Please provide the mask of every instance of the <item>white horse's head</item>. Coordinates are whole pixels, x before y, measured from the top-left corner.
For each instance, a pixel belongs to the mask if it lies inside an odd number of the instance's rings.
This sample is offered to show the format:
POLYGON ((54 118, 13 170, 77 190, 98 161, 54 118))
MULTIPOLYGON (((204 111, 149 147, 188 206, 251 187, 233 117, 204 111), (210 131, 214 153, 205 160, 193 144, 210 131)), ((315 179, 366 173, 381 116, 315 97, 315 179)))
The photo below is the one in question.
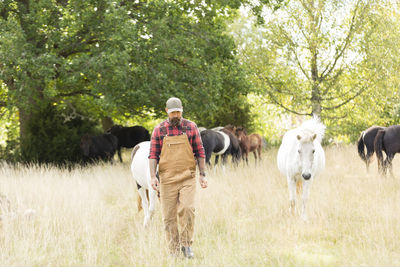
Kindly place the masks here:
POLYGON ((301 172, 302 177, 306 180, 310 179, 312 175, 312 171, 314 160, 314 155, 315 151, 314 140, 316 139, 317 135, 318 134, 312 133, 313 134, 307 133, 297 134, 298 146, 298 150, 297 152, 300 160, 300 164, 302 169, 302 174, 301 172))

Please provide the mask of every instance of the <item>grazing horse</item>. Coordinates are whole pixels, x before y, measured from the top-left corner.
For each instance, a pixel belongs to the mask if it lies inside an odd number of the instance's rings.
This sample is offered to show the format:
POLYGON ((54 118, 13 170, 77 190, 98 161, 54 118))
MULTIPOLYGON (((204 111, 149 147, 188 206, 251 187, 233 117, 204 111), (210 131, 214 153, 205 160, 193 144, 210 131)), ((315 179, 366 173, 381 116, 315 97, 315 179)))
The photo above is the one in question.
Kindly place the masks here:
POLYGON ((232 157, 232 163, 236 165, 238 165, 240 161, 241 156, 241 152, 240 143, 238 139, 235 135, 234 133, 233 133, 229 130, 225 128, 224 128, 220 130, 220 131, 228 135, 230 139, 230 142, 229 153, 232 157))
POLYGON ((201 132, 207 129, 204 127, 198 127, 199 132, 201 132))
MULTIPOLYGON (((208 129, 201 132, 200 133, 203 145, 205 151, 206 161, 207 164, 210 165, 210 160, 212 153, 214 153, 218 156, 222 154, 222 163, 225 164, 228 153, 230 153, 230 145, 231 147, 230 139, 229 135, 221 131, 217 131, 211 130, 208 129)), ((216 156, 215 162, 215 166, 218 162, 218 158, 216 156)))
POLYGON ((278 168, 282 174, 286 176, 289 190, 290 206, 291 213, 294 214, 296 209, 296 186, 300 186, 302 182, 302 211, 301 216, 303 220, 307 220, 306 203, 308 198, 310 183, 323 169, 325 165, 325 155, 321 143, 325 129, 325 125, 322 124, 316 116, 313 119, 306 121, 299 127, 286 132, 282 139, 282 143, 278 151, 277 160, 278 168))
POLYGON ((360 138, 359 137, 357 148, 358 146, 358 153, 360 157, 366 164, 367 171, 369 170, 369 166, 371 161, 371 157, 373 156, 375 150, 374 149, 374 141, 377 134, 379 130, 382 130, 386 127, 376 126, 372 126, 362 132, 360 138), (367 154, 365 154, 364 146, 365 148, 366 146, 367 154))
POLYGON ((246 130, 242 127, 237 127, 236 130, 236 135, 239 140, 242 153, 242 159, 247 161, 246 162, 248 166, 248 153, 253 152, 255 158, 256 164, 258 158, 259 162, 261 159, 262 139, 260 135, 255 133, 251 134, 252 135, 247 135, 246 130), (257 158, 257 153, 258 153, 258 157, 257 158))
POLYGON ((220 126, 216 127, 215 127, 210 130, 219 131, 221 130, 225 127, 220 126))
POLYGON ((93 160, 101 160, 113 162, 113 158, 118 146, 118 142, 117 137, 111 134, 103 134, 96 136, 91 136, 87 135, 81 136, 80 147, 86 159, 93 160))
POLYGON ((124 127, 120 125, 113 125, 108 131, 107 129, 107 133, 110 133, 116 136, 118 140, 118 147, 117 149, 120 162, 122 162, 121 151, 121 147, 130 148, 132 148, 137 144, 143 141, 150 141, 150 135, 147 129, 141 126, 124 127))
POLYGON ((236 127, 230 124, 227 125, 226 126, 225 124, 224 129, 228 130, 234 134, 235 134, 236 130, 236 127))
POLYGON ((381 130, 379 130, 375 138, 374 147, 378 162, 378 170, 385 176, 388 168, 393 177, 392 165, 392 161, 396 153, 400 153, 400 125, 393 125, 381 130), (386 158, 384 161, 383 159, 382 149, 386 154, 386 158))
POLYGON ((144 211, 144 226, 147 226, 151 219, 154 213, 156 201, 157 192, 152 188, 151 184, 151 180, 149 164, 149 159, 148 159, 150 148, 150 141, 145 141, 138 144, 133 148, 131 156, 131 172, 133 177, 136 182, 139 194, 141 199, 141 203, 144 211), (147 197, 146 190, 148 193, 148 199, 147 197))

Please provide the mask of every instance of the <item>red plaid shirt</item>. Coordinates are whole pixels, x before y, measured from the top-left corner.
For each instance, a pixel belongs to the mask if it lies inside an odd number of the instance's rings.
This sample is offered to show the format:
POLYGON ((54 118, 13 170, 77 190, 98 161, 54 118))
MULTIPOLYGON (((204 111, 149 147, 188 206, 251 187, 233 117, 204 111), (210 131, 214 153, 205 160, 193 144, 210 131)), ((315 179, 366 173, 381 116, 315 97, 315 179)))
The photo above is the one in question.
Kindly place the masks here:
POLYGON ((181 124, 176 127, 170 126, 168 119, 162 122, 154 128, 151 139, 151 143, 150 150, 149 159, 155 159, 159 160, 160 155, 163 142, 164 135, 173 136, 177 136, 183 134, 183 130, 182 126, 186 128, 186 134, 190 143, 192 147, 193 153, 195 157, 205 158, 205 154, 201 138, 196 124, 188 120, 181 118, 181 124))

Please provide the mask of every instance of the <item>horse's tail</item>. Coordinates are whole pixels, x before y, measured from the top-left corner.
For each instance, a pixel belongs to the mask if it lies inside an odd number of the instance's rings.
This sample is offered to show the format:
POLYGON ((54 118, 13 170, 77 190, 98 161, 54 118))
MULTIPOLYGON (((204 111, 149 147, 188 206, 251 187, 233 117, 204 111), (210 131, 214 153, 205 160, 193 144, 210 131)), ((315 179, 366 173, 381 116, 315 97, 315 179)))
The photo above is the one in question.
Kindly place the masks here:
MULTIPOLYGON (((142 209, 142 201, 140 196, 138 193, 137 204, 138 211, 139 213, 142 209)), ((149 201, 149 190, 146 189, 146 196, 149 201)))
POLYGON ((375 138, 374 143, 374 148, 378 162, 378 169, 381 173, 383 170, 383 156, 382 151, 384 147, 383 146, 383 140, 385 133, 385 131, 383 130, 379 130, 375 138))
POLYGON ((133 149, 131 153, 131 161, 132 161, 137 151, 140 147, 139 145, 136 145, 133 149))
POLYGON ((303 179, 299 179, 296 183, 296 192, 299 196, 302 192, 303 179))
POLYGON ((365 162, 366 162, 366 157, 364 149, 364 139, 363 141, 364 132, 362 132, 360 137, 358 141, 358 153, 361 159, 365 162))
POLYGON ((141 198, 139 194, 138 193, 137 204, 138 211, 139 213, 142 209, 141 198))

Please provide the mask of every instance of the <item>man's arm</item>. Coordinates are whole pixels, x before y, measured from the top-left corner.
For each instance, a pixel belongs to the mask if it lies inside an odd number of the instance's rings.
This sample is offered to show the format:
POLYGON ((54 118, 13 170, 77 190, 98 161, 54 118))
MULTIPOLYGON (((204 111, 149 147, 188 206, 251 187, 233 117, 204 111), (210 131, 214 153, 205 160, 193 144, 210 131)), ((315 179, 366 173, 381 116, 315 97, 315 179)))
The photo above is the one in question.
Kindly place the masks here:
POLYGON ((199 157, 197 157, 197 161, 199 169, 200 174, 205 174, 205 158, 199 157))
POLYGON ((159 130, 160 129, 156 127, 153 131, 151 139, 151 142, 149 156, 149 166, 151 182, 151 185, 153 189, 158 191, 158 188, 159 182, 156 176, 156 172, 158 161, 159 156, 161 148, 159 130))
POLYGON ((200 175, 199 181, 202 188, 205 188, 209 185, 205 176, 205 154, 204 149, 200 135, 199 131, 196 124, 194 126, 192 142, 192 148, 194 153, 197 160, 197 163, 199 167, 200 175))
POLYGON ((199 168, 200 173, 199 180, 200 186, 203 188, 207 188, 208 184, 208 182, 205 176, 205 158, 201 157, 197 157, 197 161, 199 168))
POLYGON ((157 160, 158 159, 149 159, 150 176, 151 178, 151 186, 152 186, 154 190, 158 191, 158 188, 159 182, 156 176, 157 160))

